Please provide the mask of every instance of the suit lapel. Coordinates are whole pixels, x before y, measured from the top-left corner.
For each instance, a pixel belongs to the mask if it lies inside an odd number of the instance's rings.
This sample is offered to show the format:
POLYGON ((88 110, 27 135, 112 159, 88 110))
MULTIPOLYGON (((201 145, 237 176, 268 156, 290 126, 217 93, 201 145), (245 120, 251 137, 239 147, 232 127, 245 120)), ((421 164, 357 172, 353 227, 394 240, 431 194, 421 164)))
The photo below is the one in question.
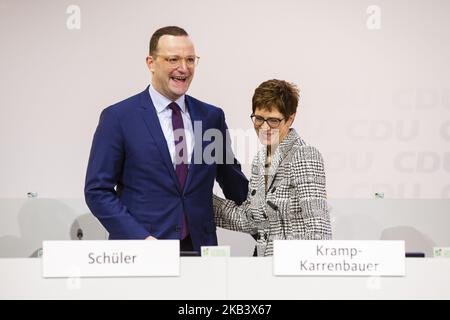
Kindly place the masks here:
POLYGON ((160 154, 171 176, 175 183, 179 189, 179 185, 167 145, 157 114, 149 93, 147 88, 141 95, 141 101, 142 107, 141 112, 148 129, 154 140, 158 148, 160 154))
POLYGON ((282 155, 280 150, 280 146, 278 146, 275 151, 276 152, 272 155, 271 164, 268 173, 267 185, 267 189, 266 192, 270 189, 272 185, 274 180, 280 163, 282 159, 282 155))
POLYGON ((188 169, 188 173, 185 185, 184 190, 187 190, 194 174, 196 166, 194 164, 195 155, 196 151, 203 152, 203 148, 202 139, 204 131, 203 122, 201 128, 202 128, 201 132, 196 132, 195 122, 197 121, 202 122, 202 119, 199 108, 195 104, 194 100, 190 96, 186 95, 185 97, 186 107, 189 113, 191 119, 194 137, 193 142, 194 140, 193 150, 191 160, 188 169))
POLYGON ((276 149, 272 157, 271 165, 269 169, 268 184, 267 192, 271 188, 273 184, 277 174, 279 167, 287 157, 293 146, 295 139, 298 137, 294 129, 290 129, 289 133, 281 143, 276 149))

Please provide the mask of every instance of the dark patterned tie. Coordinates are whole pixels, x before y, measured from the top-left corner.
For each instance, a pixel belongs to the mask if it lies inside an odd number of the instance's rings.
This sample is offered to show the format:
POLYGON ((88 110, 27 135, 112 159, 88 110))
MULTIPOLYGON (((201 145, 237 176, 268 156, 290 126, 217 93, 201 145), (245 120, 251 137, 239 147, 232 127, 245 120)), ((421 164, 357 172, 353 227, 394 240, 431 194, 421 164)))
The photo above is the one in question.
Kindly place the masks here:
MULTIPOLYGON (((172 111, 172 123, 174 135, 175 147, 175 155, 176 173, 180 186, 181 190, 183 191, 188 171, 188 159, 186 139, 181 111, 181 110, 177 103, 173 102, 168 106, 172 111)), ((181 239, 184 239, 188 234, 188 227, 187 222, 186 215, 183 210, 183 218, 181 226, 181 239)))

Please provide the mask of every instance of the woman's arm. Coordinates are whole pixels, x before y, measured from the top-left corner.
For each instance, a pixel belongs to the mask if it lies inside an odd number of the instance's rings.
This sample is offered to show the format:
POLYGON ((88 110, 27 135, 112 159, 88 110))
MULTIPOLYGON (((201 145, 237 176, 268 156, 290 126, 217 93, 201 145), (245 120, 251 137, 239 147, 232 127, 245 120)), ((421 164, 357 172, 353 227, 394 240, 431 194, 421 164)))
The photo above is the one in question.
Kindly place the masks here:
POLYGON ((254 222, 251 218, 250 205, 250 200, 245 200, 239 207, 235 202, 221 198, 213 194, 213 206, 216 225, 223 228, 235 231, 238 231, 253 234, 257 232, 256 226, 254 222))

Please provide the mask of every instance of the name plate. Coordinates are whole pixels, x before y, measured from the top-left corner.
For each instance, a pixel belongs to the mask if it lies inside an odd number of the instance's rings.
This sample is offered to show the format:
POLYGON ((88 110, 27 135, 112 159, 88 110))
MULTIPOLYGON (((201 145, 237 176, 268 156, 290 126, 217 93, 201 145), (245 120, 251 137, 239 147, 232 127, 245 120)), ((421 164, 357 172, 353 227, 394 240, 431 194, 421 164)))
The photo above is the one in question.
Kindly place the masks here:
POLYGON ((310 275, 325 276, 405 276, 405 250, 404 241, 357 241, 323 240, 319 241, 311 240, 274 240, 274 253, 273 257, 274 275, 279 276, 312 276, 310 275))
POLYGON ((118 240, 96 241, 43 241, 43 277, 47 278, 60 277, 104 277, 127 276, 179 276, 180 270, 180 257, 179 240, 118 240))

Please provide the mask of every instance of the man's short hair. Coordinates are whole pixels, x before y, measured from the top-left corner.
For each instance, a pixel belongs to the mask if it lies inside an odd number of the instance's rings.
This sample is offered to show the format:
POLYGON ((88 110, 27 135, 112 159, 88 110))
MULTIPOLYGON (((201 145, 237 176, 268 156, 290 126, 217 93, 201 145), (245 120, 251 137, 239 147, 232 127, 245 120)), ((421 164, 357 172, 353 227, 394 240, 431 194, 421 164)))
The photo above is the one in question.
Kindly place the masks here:
POLYGON ((183 29, 177 26, 166 26, 155 31, 152 36, 150 41, 149 48, 149 55, 154 55, 152 54, 156 53, 159 40, 163 35, 182 36, 188 36, 188 33, 183 29))
POLYGON ((296 112, 299 99, 299 91, 296 85, 282 80, 273 79, 261 83, 255 90, 252 100, 252 110, 254 114, 256 109, 265 109, 269 111, 274 107, 286 118, 287 118, 296 112))

